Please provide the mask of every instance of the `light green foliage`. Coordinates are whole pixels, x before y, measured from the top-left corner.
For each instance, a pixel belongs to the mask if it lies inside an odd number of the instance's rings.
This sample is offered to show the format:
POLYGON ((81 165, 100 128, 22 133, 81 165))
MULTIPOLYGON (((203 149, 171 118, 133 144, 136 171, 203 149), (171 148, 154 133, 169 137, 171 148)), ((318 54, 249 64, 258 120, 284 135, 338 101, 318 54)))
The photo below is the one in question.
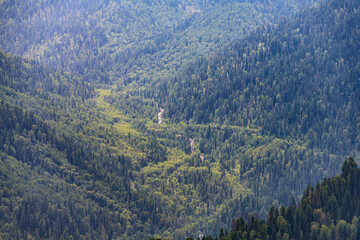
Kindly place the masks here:
MULTIPOLYGON (((357 135, 358 104, 355 78, 343 78, 340 82, 333 80, 354 67, 353 76, 357 76, 356 40, 358 31, 348 30, 346 9, 356 9, 339 7, 337 26, 333 28, 325 27, 309 31, 320 35, 307 34, 307 22, 301 18, 253 32, 260 26, 274 23, 284 10, 286 16, 304 2, 275 1, 277 6, 263 1, 248 2, 234 1, 37 1, 1 1, 0 46, 7 51, 37 60, 44 65, 0 52, 0 125, 0 152, 1 160, 0 205, 1 237, 6 238, 125 239, 146 239, 152 236, 179 239, 195 235, 200 228, 207 234, 214 234, 221 227, 228 228, 232 218, 252 212, 264 217, 270 204, 290 203, 292 197, 298 199, 306 183, 318 181, 339 171, 339 157, 359 147, 357 135), (348 42, 330 40, 334 29, 345 29, 342 35, 353 34, 348 42), (333 72, 330 84, 315 80, 325 76, 318 66, 333 72), (162 124, 158 124, 158 112, 164 108, 162 124), (36 200, 44 195, 49 197, 43 204, 36 200), (51 232, 51 224, 55 225, 57 232, 51 232), (290 57, 294 62, 291 67, 287 61, 290 57), (37 211, 26 214, 31 207, 37 211), (231 42, 234 38, 242 38, 235 43, 231 42), (295 94, 298 89, 306 91, 295 94)), ((308 229, 322 238, 333 233, 352 238, 356 219, 331 225, 329 216, 319 208, 313 215, 320 221, 308 229)), ((279 227, 273 234, 280 239, 290 239, 290 230, 284 216, 276 216, 274 222, 279 227)), ((259 240, 267 230, 264 225, 259 225, 260 231, 240 232, 259 240)), ((337 199, 333 196, 331 206, 336 208, 337 199)), ((316 17, 305 20, 317 22, 316 17)))

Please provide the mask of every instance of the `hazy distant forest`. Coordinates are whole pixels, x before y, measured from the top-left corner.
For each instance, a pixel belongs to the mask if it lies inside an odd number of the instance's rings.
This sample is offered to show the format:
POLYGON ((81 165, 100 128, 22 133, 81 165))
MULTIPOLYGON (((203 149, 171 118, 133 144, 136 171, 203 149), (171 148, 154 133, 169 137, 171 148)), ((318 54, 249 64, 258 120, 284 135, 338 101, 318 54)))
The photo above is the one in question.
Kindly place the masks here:
POLYGON ((360 0, 350 0, 124 0, 0 0, 0 239, 196 239, 203 233, 203 240, 270 239, 360 239, 360 172, 358 168, 360 153, 360 0))

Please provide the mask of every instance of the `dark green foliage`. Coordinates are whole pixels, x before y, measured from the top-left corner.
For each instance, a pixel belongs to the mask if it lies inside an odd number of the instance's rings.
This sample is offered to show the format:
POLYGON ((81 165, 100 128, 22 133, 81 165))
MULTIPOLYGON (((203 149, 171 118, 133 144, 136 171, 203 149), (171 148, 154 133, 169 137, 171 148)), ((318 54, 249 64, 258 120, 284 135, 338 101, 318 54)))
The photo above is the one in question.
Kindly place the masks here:
POLYGON ((332 1, 302 12, 290 19, 252 31, 256 27, 275 21, 312 1, 157 1, 16 1, 5 0, 0 2, 0 47, 24 57, 0 53, 0 239, 148 239, 152 236, 179 239, 188 236, 197 239, 196 231, 201 228, 205 233, 225 239, 281 239, 307 237, 326 239, 330 236, 349 237, 349 229, 359 229, 359 224, 345 206, 358 211, 358 200, 345 202, 359 191, 354 183, 355 160, 349 159, 344 166, 342 176, 329 181, 331 188, 319 184, 306 190, 305 194, 299 205, 295 204, 305 186, 338 173, 343 155, 359 154, 359 45, 359 4, 356 0, 332 1), (219 233, 219 227, 228 228, 235 215, 244 217, 233 221, 233 231, 219 233), (216 50, 233 39, 247 35, 221 50, 216 50), (157 113, 164 108, 162 124, 158 124, 157 113), (257 218, 265 216, 270 205, 274 205, 266 221, 257 218), (194 57, 207 55, 194 63, 194 57), (278 209, 279 203, 291 206, 278 209), (39 62, 26 60, 27 56, 39 62))
POLYGON ((241 126, 260 126, 268 134, 273 134, 278 137, 302 139, 308 143, 310 147, 317 147, 342 154, 353 149, 359 150, 359 144, 357 140, 357 127, 360 105, 358 84, 360 47, 355 44, 360 38, 360 33, 358 27, 359 15, 356 10, 359 8, 358 1, 347 1, 341 4, 331 0, 329 5, 322 5, 296 17, 286 24, 272 26, 252 34, 245 39, 234 44, 221 53, 215 54, 191 64, 174 79, 161 83, 158 92, 154 94, 168 111, 165 115, 175 122, 187 120, 197 123, 225 123, 241 126), (348 10, 347 5, 351 6, 348 10))
MULTIPOLYGON (((84 100, 75 90, 70 96, 57 91, 47 94, 37 94, 45 91, 40 79, 33 84, 27 86, 25 92, 15 86, 27 84, 16 75, 10 76, 19 69, 11 64, 5 64, 1 71, 5 79, 10 79, 11 84, 1 86, 0 115, 0 151, 9 162, 4 171, 8 172, 12 161, 25 165, 36 173, 37 179, 50 179, 55 185, 64 184, 63 188, 43 186, 38 186, 37 182, 29 181, 25 188, 22 179, 14 179, 20 195, 13 204, 22 209, 33 209, 20 224, 17 217, 17 213, 10 209, 4 215, 1 232, 5 238, 15 238, 18 234, 14 229, 20 229, 19 238, 31 237, 40 238, 85 238, 98 239, 102 237, 121 236, 125 239, 146 238, 170 228, 174 221, 178 221, 177 228, 186 227, 178 233, 178 238, 198 227, 189 220, 189 216, 206 217, 216 220, 214 227, 219 222, 229 221, 229 218, 217 219, 220 214, 224 215, 226 211, 221 206, 226 198, 232 198, 227 202, 234 202, 239 196, 232 196, 233 183, 225 178, 225 170, 220 173, 212 170, 211 164, 218 165, 213 161, 202 164, 198 155, 191 155, 188 139, 203 128, 190 128, 186 126, 181 130, 186 132, 182 138, 175 137, 176 129, 151 129, 140 121, 134 123, 144 134, 138 132, 130 126, 127 134, 117 131, 116 126, 123 121, 120 113, 108 119, 106 108, 100 108, 96 103, 102 99, 94 93, 84 100), (56 209, 48 208, 36 215, 42 205, 38 201, 42 195, 47 195, 56 209), (27 216, 33 216, 37 223, 50 218, 49 224, 34 226, 27 216), (38 194, 27 190, 27 188, 39 188, 43 191, 38 194), (202 211, 198 212, 196 202, 202 202, 202 211), (79 210, 73 211, 73 202, 81 206, 79 210), (51 230, 54 223, 62 225, 55 231, 51 230), (64 195, 64 199, 57 200, 56 193, 64 195), (54 210, 58 214, 52 218, 48 217, 54 210), (174 196, 174 188, 181 193, 174 196), (88 211, 89 205, 95 212, 88 211), (158 191, 156 195, 152 194, 154 189, 158 191), (135 150, 129 149, 130 144, 135 150)), ((23 70, 23 76, 31 77, 43 69, 40 65, 34 73, 29 70, 37 66, 34 62, 21 61, 18 66, 23 70)), ((213 130, 212 135, 218 139, 228 138, 232 130, 213 130)), ((70 82, 61 82, 64 78, 64 74, 52 72, 59 75, 59 84, 68 84, 70 90, 75 86, 70 82)), ((4 63, 11 63, 15 58, 10 55, 2 55, 4 63)), ((7 189, 13 188, 6 182, 3 186, 8 197, 7 189)), ((51 80, 51 74, 47 72, 43 79, 51 80)), ((236 205, 227 212, 244 207, 236 205)), ((8 199, 15 199, 11 194, 8 199)), ((4 207, 8 208, 7 202, 4 207)))
POLYGON ((349 158, 344 164, 342 174, 331 179, 325 179, 322 183, 317 185, 315 189, 310 186, 305 190, 302 198, 298 205, 292 205, 286 208, 283 205, 280 209, 280 216, 278 208, 272 207, 268 214, 267 221, 257 219, 253 215, 249 221, 245 222, 243 218, 234 219, 232 223, 232 230, 225 236, 222 228, 220 231, 219 239, 229 240, 252 239, 345 239, 358 239, 358 234, 360 201, 360 170, 352 158, 349 158), (347 168, 350 163, 352 168, 347 168))
MULTIPOLYGON (((0 191, 4 193, 1 197, 0 205, 3 211, 0 218, 1 232, 0 238, 26 238, 57 239, 61 238, 92 239, 110 238, 121 235, 125 237, 129 234, 126 225, 131 226, 129 221, 133 221, 120 203, 128 203, 127 207, 144 214, 144 222, 149 220, 148 212, 154 212, 154 206, 146 195, 131 190, 129 182, 132 178, 132 166, 130 158, 118 152, 114 153, 112 146, 102 146, 92 130, 92 139, 75 132, 80 131, 86 132, 80 124, 75 127, 78 131, 73 131, 68 127, 62 127, 61 122, 54 123, 58 118, 52 108, 67 108, 63 104, 74 104, 73 109, 94 95, 93 89, 85 96, 79 91, 83 85, 85 90, 87 85, 80 82, 67 82, 66 75, 54 71, 44 72, 44 77, 38 77, 43 68, 32 62, 27 62, 9 55, 4 55, 1 51, 1 60, 3 64, 1 69, 2 79, 9 79, 8 84, 1 85, 1 91, 4 93, 0 99, 0 152, 2 169, 0 191), (40 83, 52 81, 51 75, 58 75, 58 84, 68 86, 69 94, 47 89, 47 85, 40 83), (6 100, 16 103, 29 99, 28 106, 41 114, 47 121, 36 115, 31 111, 27 111, 13 104, 9 104, 6 100), (21 177, 12 177, 15 171, 13 165, 24 167, 18 171, 21 177), (36 79, 33 84, 27 84, 26 78, 36 79), (12 63, 18 60, 18 66, 12 63), (21 96, 20 100, 13 96, 21 96), (33 101, 32 96, 39 101, 33 101), (21 68, 21 73, 17 72, 21 68)), ((149 233, 142 234, 139 230, 134 230, 139 238, 149 238, 149 233)), ((69 123, 71 122, 70 112, 60 118, 69 123)), ((145 151, 156 151, 151 146, 145 151)), ((156 219, 153 214, 151 218, 156 219)))
MULTIPOLYGON (((314 184, 324 177, 338 172, 339 163, 336 157, 358 153, 360 145, 359 139, 360 101, 359 75, 360 49, 358 43, 360 38, 359 23, 359 0, 323 2, 317 7, 306 10, 288 21, 256 31, 246 38, 238 41, 222 51, 192 63, 174 78, 164 81, 157 86, 157 91, 144 93, 156 98, 166 110, 165 115, 169 122, 176 123, 186 121, 192 124, 204 124, 234 125, 242 127, 259 128, 262 135, 290 140, 284 144, 282 153, 266 152, 261 154, 255 151, 252 155, 238 155, 232 145, 245 140, 241 137, 235 138, 233 134, 221 155, 227 160, 225 166, 231 166, 231 159, 236 156, 243 157, 240 163, 242 180, 251 178, 250 184, 256 196, 261 196, 263 205, 266 198, 269 205, 276 199, 283 203, 290 203, 292 190, 299 192, 307 182, 314 184), (296 139, 303 148, 296 149, 292 142, 296 139)), ((215 141, 208 141, 205 136, 201 145, 206 153, 206 143, 215 141)))
POLYGON ((69 97, 74 96, 81 97, 83 100, 94 96, 94 86, 85 83, 80 79, 45 67, 38 64, 34 61, 30 61, 17 56, 7 55, 2 51, 0 49, 0 67, 2 71, 0 73, 0 85, 3 86, 8 87, 16 91, 33 96, 37 96, 41 98, 47 98, 51 94, 57 94, 64 97, 69 97))
POLYGON ((30 2, 15 0, 5 0, 0 3, 0 48, 11 53, 29 57, 51 66, 80 75, 92 82, 127 84, 135 81, 141 84, 162 77, 168 77, 186 63, 198 57, 213 51, 233 40, 268 22, 273 22, 278 18, 295 12, 299 8, 308 6, 316 1, 310 0, 289 2, 284 0, 278 0, 276 5, 266 1, 247 1, 241 0, 223 1, 180 1, 176 0, 144 1, 107 1, 64 0, 54 1, 38 0, 30 2))

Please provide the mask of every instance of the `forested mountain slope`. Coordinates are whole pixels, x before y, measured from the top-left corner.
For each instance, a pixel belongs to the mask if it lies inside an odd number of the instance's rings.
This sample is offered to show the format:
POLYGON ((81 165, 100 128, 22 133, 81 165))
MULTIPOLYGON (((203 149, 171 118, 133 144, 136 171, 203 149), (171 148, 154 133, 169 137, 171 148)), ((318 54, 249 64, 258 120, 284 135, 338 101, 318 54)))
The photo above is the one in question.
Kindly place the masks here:
POLYGON ((142 82, 166 76, 173 73, 186 62, 215 50, 224 45, 229 41, 242 36, 252 29, 274 21, 278 18, 289 15, 301 7, 305 7, 313 4, 314 0, 298 1, 291 2, 280 0, 274 2, 262 1, 230 1, 218 0, 214 1, 172 0, 150 1, 126 1, 122 0, 112 1, 75 1, 71 0, 51 1, 45 0, 23 1, 19 0, 13 1, 5 0, 0 2, 0 49, 37 60, 48 65, 57 67, 86 77, 88 81, 126 83, 134 81, 142 82))
MULTIPOLYGON (((360 18, 358 1, 335 1, 323 2, 319 7, 311 8, 297 15, 289 21, 257 31, 250 36, 235 43, 224 51, 211 55, 192 64, 174 78, 154 86, 159 90, 154 92, 146 91, 144 95, 156 98, 164 109, 164 116, 171 122, 176 123, 182 121, 197 124, 217 123, 223 125, 234 125, 242 127, 259 128, 262 135, 269 135, 290 141, 289 146, 293 146, 291 142, 296 140, 298 144, 304 147, 302 151, 295 153, 287 148, 273 159, 268 157, 266 151, 254 151, 250 154, 240 155, 240 175, 248 179, 255 193, 263 199, 270 195, 274 199, 286 200, 281 196, 292 189, 306 182, 316 184, 313 179, 331 175, 339 166, 338 158, 334 156, 358 155, 360 143, 359 134, 360 129, 359 94, 359 43, 360 37, 359 24, 360 18)), ((228 159, 236 158, 235 150, 228 150, 230 153, 228 159)), ((235 144, 236 140, 228 144, 235 144)))
POLYGON ((359 25, 359 1, 330 1, 296 16, 291 21, 260 30, 223 51, 212 55, 193 64, 174 78, 156 86, 158 90, 154 95, 166 110, 164 115, 174 122, 187 120, 196 123, 223 123, 232 125, 261 127, 264 133, 287 139, 290 138, 302 140, 311 148, 319 148, 330 152, 343 154, 350 151, 359 151, 359 90, 359 63, 360 49, 358 43, 360 38, 359 25))
MULTIPOLYGON (((130 103, 125 107, 117 108, 117 100, 111 105, 105 101, 113 101, 111 90, 95 90, 81 80, 71 75, 55 71, 21 58, 1 53, 1 150, 2 163, 1 186, 1 233, 3 238, 61 238, 115 238, 126 239, 149 238, 154 235, 179 239, 200 229, 213 234, 217 231, 219 225, 226 227, 232 217, 257 209, 262 212, 266 205, 274 201, 268 190, 274 179, 285 189, 295 189, 290 194, 282 194, 278 199, 282 202, 289 202, 291 195, 296 196, 297 189, 303 186, 304 182, 294 182, 290 187, 285 176, 293 175, 295 179, 305 168, 291 169, 280 176, 280 172, 261 176, 264 182, 270 181, 267 190, 255 182, 254 170, 243 172, 245 160, 259 155, 263 161, 287 160, 300 165, 309 164, 319 152, 309 152, 297 143, 261 135, 258 129, 215 125, 159 124, 150 118, 157 115, 155 102, 136 96, 137 91, 124 91, 124 101, 130 103), (296 159, 300 154, 304 155, 301 161, 296 159), (194 146, 190 146, 190 138, 194 140, 194 146), (14 169, 20 169, 16 175, 14 169), (55 193, 61 194, 61 199, 55 193)), ((279 166, 274 164, 273 171, 279 166)))
MULTIPOLYGON (((92 134, 93 138, 89 140, 80 134, 70 132, 80 125, 70 123, 74 118, 79 124, 83 116, 84 106, 81 102, 94 94, 94 90, 75 78, 43 67, 33 62, 25 61, 20 58, 5 54, 1 52, 1 97, 0 103, 1 159, 1 235, 1 239, 64 238, 74 237, 76 240, 82 237, 96 239, 113 234, 120 235, 125 231, 120 225, 121 221, 119 210, 124 208, 119 204, 132 194, 127 190, 125 178, 131 165, 125 156, 113 156, 110 147, 100 145, 101 139, 92 134), (108 200, 105 192, 112 192, 120 201, 112 204, 112 208, 104 208, 108 200), (102 184, 103 179, 115 169, 118 170, 112 176, 112 183, 117 186, 113 188, 106 184, 102 184), (32 111, 26 111, 12 104, 20 105, 32 111), (42 117, 35 116, 34 111, 42 117), (14 102, 10 104, 5 101, 14 102)), ((97 118, 86 116, 88 123, 97 118)), ((96 114, 94 107, 91 112, 96 114)))
POLYGON ((356 138, 359 133, 356 125, 359 114, 359 44, 359 5, 357 1, 331 1, 297 16, 287 23, 283 23, 260 30, 223 51, 212 55, 189 66, 174 79, 169 80, 158 86, 158 100, 167 110, 164 115, 175 122, 189 120, 198 123, 225 123, 241 126, 258 126, 263 128, 265 132, 284 138, 289 137, 309 140, 309 145, 330 149, 334 152, 354 149, 359 150, 359 142, 356 138))
POLYGON ((1 2, 1 42, 3 49, 37 59, 40 63, 0 51, 0 155, 1 161, 0 216, 0 238, 89 239, 146 239, 152 236, 179 239, 193 235, 201 228, 205 234, 215 235, 220 226, 227 228, 234 217, 250 213, 265 216, 270 205, 290 204, 293 196, 297 200, 306 185, 338 173, 345 155, 354 155, 358 160, 359 142, 359 70, 358 66, 359 48, 359 3, 354 0, 331 0, 280 23, 251 32, 252 28, 280 17, 279 10, 288 14, 289 10, 310 2, 296 1, 293 5, 262 1, 237 2, 205 1, 99 1, 6 1, 1 2), (251 35, 240 39, 221 51, 215 49, 235 37, 243 36, 244 31, 250 31, 251 35), (218 24, 215 29, 224 29, 224 36, 211 31, 212 20, 218 24), (212 51, 210 55, 192 63, 191 59, 212 51), (161 124, 158 119, 160 108, 164 109, 161 124), (148 16, 154 17, 149 28, 148 16))
MULTIPOLYGON (((211 232, 220 223, 231 220, 220 218, 227 210, 226 205, 231 202, 235 204, 233 211, 239 210, 240 206, 236 205, 240 195, 247 196, 251 191, 242 183, 235 180, 235 176, 225 171, 214 158, 206 157, 205 162, 200 161, 198 150, 192 152, 188 139, 197 135, 204 126, 197 128, 193 126, 160 126, 149 119, 149 116, 156 115, 156 106, 153 102, 127 95, 131 102, 142 102, 137 119, 131 119, 104 101, 110 94, 110 90, 95 90, 81 80, 71 75, 52 70, 30 61, 0 52, 1 67, 1 122, 0 147, 2 163, 1 186, 1 238, 63 238, 88 239, 110 238, 131 239, 146 239, 155 234, 179 239, 207 223, 211 232)), ((229 129, 208 126, 209 133, 219 141, 228 135, 229 129)), ((250 129, 230 130, 242 135, 257 132, 250 129)))
MULTIPOLYGON (((256 218, 254 215, 247 215, 245 218, 241 217, 232 221, 232 227, 230 232, 221 229, 218 239, 223 240, 258 239, 268 239, 272 240, 279 239, 325 239, 329 240, 336 239, 346 239, 355 240, 360 238, 360 226, 359 211, 360 207, 359 203, 360 197, 360 170, 352 157, 343 164, 341 175, 325 179, 314 187, 309 185, 303 194, 301 201, 296 205, 294 201, 289 207, 284 207, 278 208, 272 207, 269 212, 266 220, 256 218)), ((215 239, 209 235, 202 240, 210 240, 215 239)))

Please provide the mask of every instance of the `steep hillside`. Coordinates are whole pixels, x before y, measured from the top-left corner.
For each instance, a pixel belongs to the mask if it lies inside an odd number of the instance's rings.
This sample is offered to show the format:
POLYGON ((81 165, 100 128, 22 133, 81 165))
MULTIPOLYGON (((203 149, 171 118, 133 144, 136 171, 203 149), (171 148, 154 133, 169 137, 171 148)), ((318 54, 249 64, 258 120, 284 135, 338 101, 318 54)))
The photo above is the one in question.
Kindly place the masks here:
MULTIPOLYGON (((111 90, 95 90, 78 78, 42 66, 30 61, 0 52, 1 86, 0 150, 2 159, 1 190, 1 233, 4 238, 28 237, 39 238, 88 238, 97 239, 101 236, 128 239, 148 238, 155 233, 163 236, 179 238, 192 232, 201 225, 209 224, 209 232, 224 221, 221 216, 225 214, 227 204, 236 202, 240 195, 246 196, 252 192, 244 184, 235 180, 236 173, 231 174, 223 169, 218 162, 206 156, 205 161, 201 161, 198 150, 191 150, 188 138, 197 136, 196 128, 187 126, 161 126, 146 118, 156 114, 156 108, 153 102, 134 97, 127 93, 132 102, 141 101, 140 114, 134 120, 104 101, 110 96, 111 90), (42 208, 38 200, 44 196, 48 196, 43 204, 53 206, 36 212, 42 208), (19 175, 12 177, 15 165, 19 167, 19 175), (28 209, 33 209, 24 215, 18 215, 28 209), (55 193, 64 196, 58 199, 55 193)), ((214 126, 212 136, 221 139, 228 130, 214 126)), ((250 129, 239 129, 231 131, 242 134, 257 133, 250 129)), ((237 211, 238 207, 230 210, 237 211)))
POLYGON ((287 2, 289 1, 278 0, 274 3, 265 1, 186 1, 172 0, 150 1, 126 1, 122 0, 114 1, 49 1, 45 0, 23 1, 19 0, 13 1, 5 0, 0 2, 0 49, 36 60, 49 65, 84 76, 90 81, 105 82, 127 83, 137 81, 142 83, 172 74, 181 66, 188 61, 217 49, 229 41, 242 36, 252 29, 274 21, 279 17, 293 13, 300 7, 305 7, 312 4, 314 0, 287 2))
POLYGON ((258 173, 253 170, 243 172, 248 159, 258 158, 264 162, 273 162, 272 170, 275 174, 260 176, 263 182, 268 183, 275 180, 286 189, 293 187, 292 195, 278 193, 280 202, 288 202, 304 184, 295 182, 290 187, 285 176, 298 176, 305 168, 296 169, 296 165, 308 164, 320 153, 309 151, 298 143, 260 134, 258 129, 218 125, 170 124, 164 123, 158 124, 156 103, 136 95, 136 90, 125 90, 120 94, 125 99, 117 100, 116 88, 105 90, 95 90, 81 80, 71 75, 55 71, 21 58, 1 53, 1 139, 0 148, 3 164, 1 205, 4 213, 0 219, 4 228, 0 229, 4 237, 54 238, 67 237, 97 239, 101 236, 125 239, 149 238, 153 235, 178 239, 202 229, 214 234, 220 225, 226 227, 233 217, 257 208, 261 214, 265 214, 265 206, 273 202, 272 195, 268 195, 268 189, 255 182, 258 173), (280 177, 275 162, 290 160, 294 165, 280 177), (38 199, 47 196, 51 207, 41 211, 40 215, 35 214, 41 207, 38 199), (21 176, 12 178, 14 166, 19 166, 21 176), (18 212, 29 208, 36 209, 20 216, 18 212), (37 220, 41 225, 33 225, 29 218, 37 220), (65 197, 58 199, 53 195, 57 192, 65 197), (39 181, 26 180, 28 174, 39 181), (34 192, 28 189, 41 189, 34 192), (297 156, 303 156, 300 162, 297 156), (12 188, 16 193, 8 192, 12 188), (93 218, 98 214, 102 218, 93 218), (57 231, 53 230, 55 224, 57 231))
POLYGON ((257 31, 249 37, 234 44, 223 52, 218 52, 189 66, 186 70, 178 74, 176 78, 157 86, 159 101, 167 110, 164 114, 174 122, 191 120, 196 123, 225 123, 241 126, 260 126, 268 133, 281 137, 308 138, 311 145, 322 147, 331 147, 333 152, 354 149, 360 150, 356 140, 356 120, 359 115, 359 90, 358 86, 360 49, 357 43, 359 39, 359 15, 356 11, 359 7, 357 1, 347 1, 340 3, 336 1, 330 1, 329 5, 322 5, 296 17, 292 21, 257 31), (332 134, 327 136, 327 132, 340 134, 341 140, 332 134), (332 144, 340 140, 342 144, 332 144), (332 146, 324 146, 325 142, 332 146))
MULTIPOLYGON (((325 239, 329 240, 336 239, 346 239, 355 240, 360 238, 360 226, 359 211, 360 207, 359 203, 360 197, 360 170, 352 157, 343 164, 341 175, 325 179, 314 187, 309 185, 303 194, 301 201, 296 205, 294 201, 288 208, 284 207, 278 208, 272 207, 269 212, 266 220, 257 218, 253 215, 248 214, 245 218, 241 217, 232 221, 232 227, 230 232, 220 229, 218 239, 223 240, 260 239, 268 239, 272 240, 279 239, 325 239)), ((201 238, 204 240, 213 240, 213 237, 209 236, 201 238)), ((190 240, 194 238, 187 238, 190 240)))
POLYGON ((298 200, 305 186, 338 173, 345 155, 359 156, 359 39, 359 2, 355 0, 330 0, 274 25, 258 28, 265 23, 274 21, 282 16, 311 1, 296 1, 291 5, 286 1, 136 1, 5 1, 1 3, 0 45, 6 50, 39 60, 38 62, 0 52, 0 217, 0 238, 142 239, 157 237, 182 239, 202 229, 206 235, 215 235, 220 227, 228 228, 233 218, 249 213, 265 216, 270 205, 290 204, 293 198, 298 200), (217 49, 236 37, 244 36, 245 31, 251 34, 232 43, 221 51, 217 49))
MULTIPOLYGON (((164 110, 164 116, 171 122, 186 121, 199 124, 214 123, 261 128, 261 133, 284 139, 301 141, 308 149, 321 150, 323 159, 318 162, 314 160, 308 163, 312 171, 311 176, 323 175, 325 170, 337 168, 338 164, 332 155, 357 154, 360 149, 359 133, 360 129, 359 66, 360 49, 358 43, 360 38, 359 23, 359 1, 332 1, 306 11, 290 21, 258 31, 247 38, 234 44, 223 52, 219 52, 190 65, 186 70, 178 74, 176 78, 164 82, 155 86, 157 91, 144 93, 157 98, 164 110)), ((246 159, 244 173, 254 167, 259 174, 266 166, 255 164, 253 159, 246 159)), ((278 171, 285 171, 292 162, 286 159, 278 171)), ((299 174, 307 178, 297 178, 296 182, 308 181, 309 175, 299 174)), ((267 166, 272 169, 273 161, 267 166)))

